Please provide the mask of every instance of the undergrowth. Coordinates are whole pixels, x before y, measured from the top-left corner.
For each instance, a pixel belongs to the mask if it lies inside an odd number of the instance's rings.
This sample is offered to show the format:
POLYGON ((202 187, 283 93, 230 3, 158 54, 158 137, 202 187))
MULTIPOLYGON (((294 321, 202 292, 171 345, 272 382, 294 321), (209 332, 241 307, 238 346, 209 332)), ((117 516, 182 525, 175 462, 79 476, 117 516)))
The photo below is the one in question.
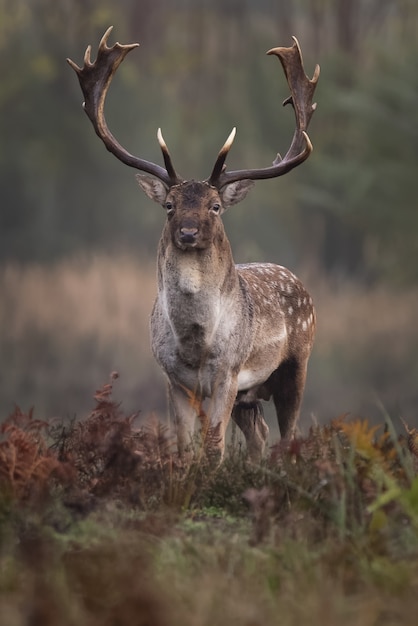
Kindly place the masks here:
POLYGON ((312 426, 307 436, 277 443, 261 463, 251 463, 241 448, 231 444, 221 465, 214 464, 196 439, 186 462, 177 455, 173 434, 154 416, 140 422, 137 414, 127 415, 111 396, 117 373, 95 394, 95 407, 85 419, 47 423, 17 408, 0 427, 0 598, 3 622, 9 626, 28 624, 56 625, 194 624, 269 624, 280 623, 353 623, 353 602, 362 609, 362 621, 355 617, 357 624, 412 624, 418 607, 418 433, 403 423, 404 433, 398 437, 389 419, 383 427, 372 426, 365 420, 341 417, 324 426, 312 426), (303 595, 303 606, 296 600, 303 595))

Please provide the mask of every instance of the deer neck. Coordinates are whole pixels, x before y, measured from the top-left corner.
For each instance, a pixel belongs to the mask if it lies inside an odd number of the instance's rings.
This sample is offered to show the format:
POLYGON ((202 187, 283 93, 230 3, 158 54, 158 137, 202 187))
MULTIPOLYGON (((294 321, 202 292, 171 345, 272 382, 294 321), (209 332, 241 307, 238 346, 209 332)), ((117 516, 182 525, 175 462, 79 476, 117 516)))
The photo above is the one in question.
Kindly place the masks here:
POLYGON ((199 298, 206 298, 212 293, 223 294, 226 290, 231 291, 238 286, 238 279, 229 242, 225 240, 221 247, 213 245, 205 249, 196 249, 180 250, 170 243, 163 251, 160 247, 158 262, 159 272, 159 289, 169 290, 175 296, 195 296, 199 298))
POLYGON ((237 314, 241 297, 239 280, 228 244, 224 250, 214 249, 181 251, 175 250, 159 259, 159 281, 157 301, 157 308, 175 342, 178 355, 184 363, 198 367, 202 362, 203 355, 207 359, 213 349, 214 344, 220 336, 229 336, 230 330, 237 322, 237 314))

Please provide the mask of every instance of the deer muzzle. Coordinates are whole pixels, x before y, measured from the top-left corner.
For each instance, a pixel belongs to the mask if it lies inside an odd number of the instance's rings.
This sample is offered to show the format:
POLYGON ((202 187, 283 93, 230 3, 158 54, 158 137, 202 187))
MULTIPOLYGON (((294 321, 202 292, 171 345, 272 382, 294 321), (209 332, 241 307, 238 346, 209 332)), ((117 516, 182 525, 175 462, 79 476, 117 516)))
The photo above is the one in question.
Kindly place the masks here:
POLYGON ((196 227, 188 227, 184 226, 180 228, 180 232, 179 239, 182 244, 194 246, 197 242, 198 228, 196 227))

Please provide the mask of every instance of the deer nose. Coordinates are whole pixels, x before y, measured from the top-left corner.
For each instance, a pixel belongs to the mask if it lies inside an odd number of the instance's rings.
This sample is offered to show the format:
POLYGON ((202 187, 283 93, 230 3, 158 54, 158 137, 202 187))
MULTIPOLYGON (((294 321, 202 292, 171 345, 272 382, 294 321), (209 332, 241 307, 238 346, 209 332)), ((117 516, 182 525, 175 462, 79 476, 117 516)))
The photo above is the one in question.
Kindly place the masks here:
POLYGON ((198 233, 198 228, 194 227, 181 227, 180 230, 180 239, 182 243, 194 243, 195 240, 198 233))

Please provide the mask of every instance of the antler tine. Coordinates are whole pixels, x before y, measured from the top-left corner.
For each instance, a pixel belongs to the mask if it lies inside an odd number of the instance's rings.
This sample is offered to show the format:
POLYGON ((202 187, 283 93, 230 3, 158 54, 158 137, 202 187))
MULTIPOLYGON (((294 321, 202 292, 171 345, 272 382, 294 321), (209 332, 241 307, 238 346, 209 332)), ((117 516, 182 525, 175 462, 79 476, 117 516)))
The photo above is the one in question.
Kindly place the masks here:
POLYGON ((278 154, 271 167, 256 169, 225 171, 224 164, 227 152, 223 153, 224 147, 220 152, 209 182, 220 189, 227 184, 240 180, 248 179, 253 180, 273 178, 285 174, 308 158, 313 148, 312 144, 306 132, 316 106, 312 101, 320 71, 319 65, 316 66, 312 80, 308 78, 304 69, 301 50, 297 39, 293 36, 294 44, 290 47, 279 47, 269 50, 266 54, 277 56, 282 64, 291 94, 282 104, 291 104, 295 110, 296 127, 290 147, 284 158, 278 154), (217 165, 223 155, 222 166, 217 165))
POLYGON ((115 73, 127 54, 140 45, 136 43, 123 45, 117 42, 111 47, 107 46, 108 39, 113 27, 113 25, 106 30, 99 44, 96 61, 91 63, 91 45, 87 47, 84 57, 84 64, 82 68, 70 59, 66 60, 77 74, 85 100, 83 104, 83 108, 91 121, 96 133, 104 143, 107 149, 126 165, 148 173, 157 177, 169 187, 181 181, 174 169, 167 149, 163 153, 166 169, 156 164, 132 155, 121 146, 109 130, 104 115, 104 105, 108 89, 115 73))
POLYGON ((177 175, 174 169, 169 151, 165 141, 162 134, 161 128, 158 128, 157 135, 158 142, 160 146, 162 153, 166 169, 168 174, 170 178, 173 182, 181 182, 177 175))
POLYGON ((215 186, 216 182, 219 178, 224 169, 226 159, 235 137, 236 133, 236 129, 235 126, 232 130, 225 143, 219 152, 219 153, 210 177, 208 180, 209 183, 215 186))
POLYGON ((309 79, 306 75, 304 70, 302 54, 298 40, 293 36, 294 43, 291 48, 280 47, 269 50, 266 54, 277 56, 281 62, 291 93, 291 95, 283 102, 283 106, 291 104, 295 111, 297 125, 291 146, 284 159, 290 159, 299 154, 300 150, 299 145, 304 143, 303 138, 305 139, 305 148, 308 153, 305 158, 307 158, 312 150, 312 145, 307 136, 306 132, 312 116, 316 108, 316 103, 312 103, 314 93, 319 77, 320 69, 318 64, 315 68, 313 78, 309 79))

